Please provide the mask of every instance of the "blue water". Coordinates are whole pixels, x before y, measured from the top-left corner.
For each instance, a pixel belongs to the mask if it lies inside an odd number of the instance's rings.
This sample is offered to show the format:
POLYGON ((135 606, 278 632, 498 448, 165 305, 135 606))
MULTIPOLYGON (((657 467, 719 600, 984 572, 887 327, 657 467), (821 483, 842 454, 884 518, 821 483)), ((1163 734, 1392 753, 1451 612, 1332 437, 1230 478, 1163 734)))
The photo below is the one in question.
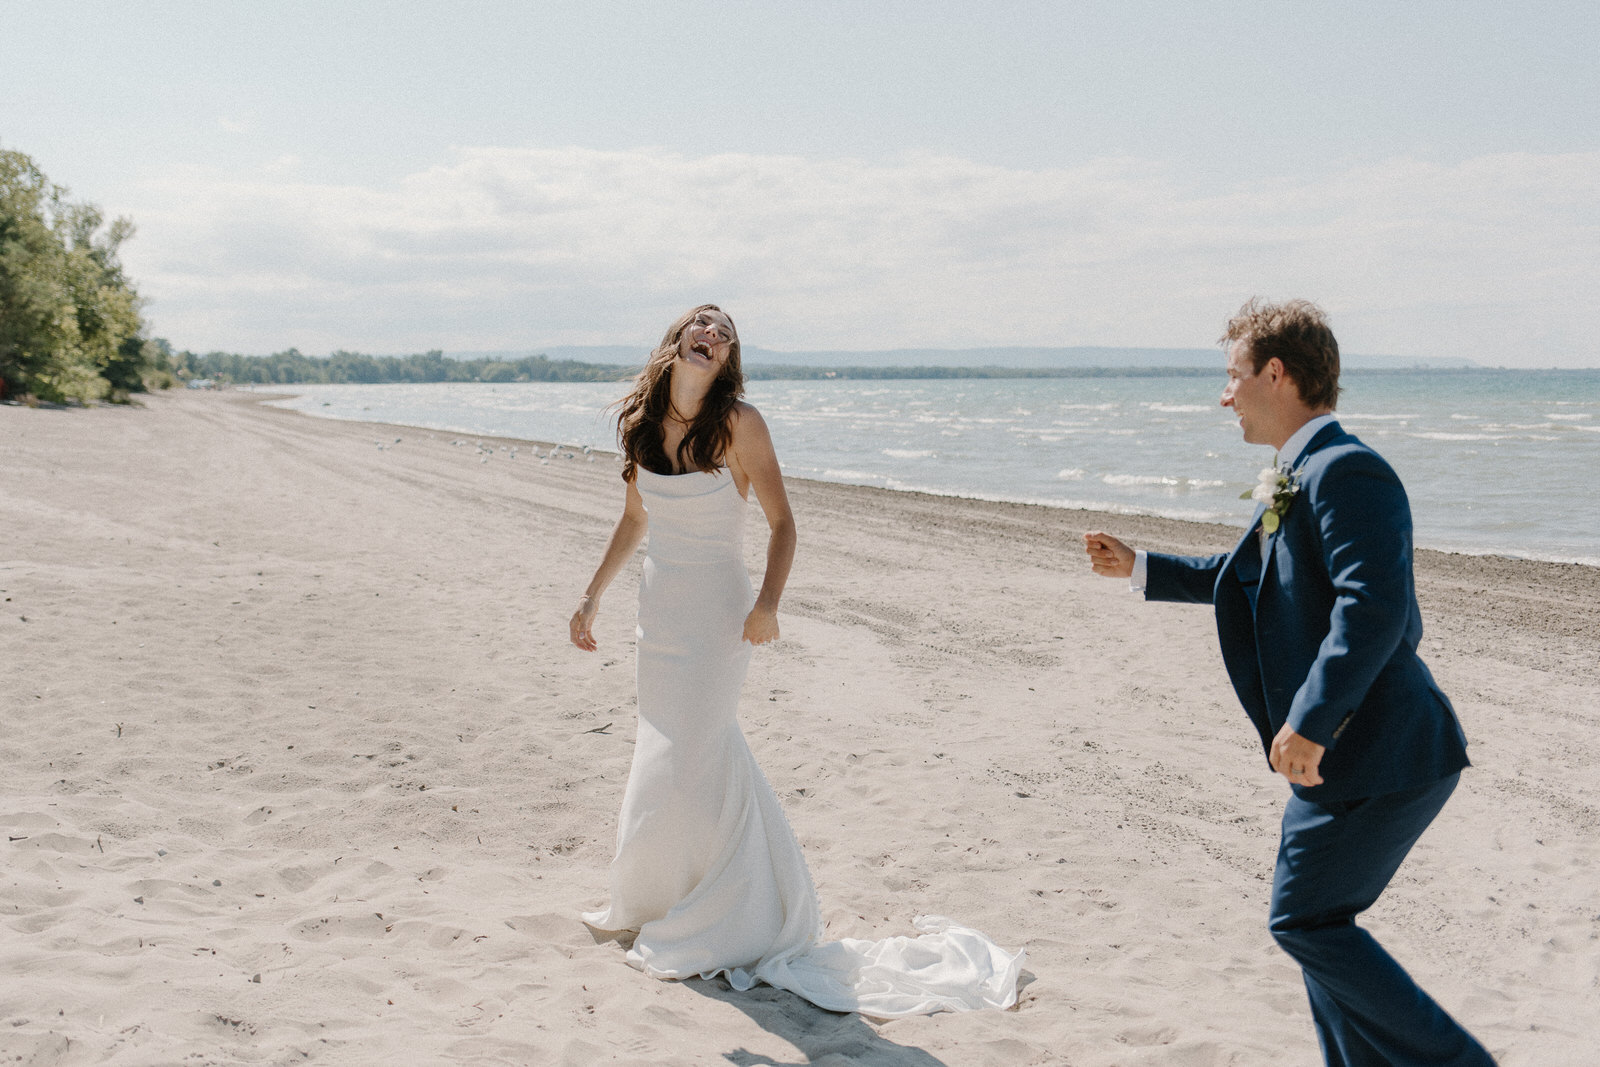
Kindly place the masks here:
MULTIPOLYGON (((1243 444, 1235 420, 1217 404, 1222 381, 1205 378, 772 381, 751 383, 747 396, 767 417, 786 474, 888 488, 1245 525, 1253 505, 1238 498, 1272 456, 1269 449, 1243 444)), ((1403 478, 1411 498, 1418 545, 1437 549, 1600 564, 1600 496, 1590 485, 1600 466, 1600 370, 1527 372, 1348 374, 1339 414, 1343 425, 1385 455, 1403 478)), ((603 410, 625 387, 613 383, 294 386, 300 395, 279 405, 315 415, 615 449, 614 430, 603 410)))

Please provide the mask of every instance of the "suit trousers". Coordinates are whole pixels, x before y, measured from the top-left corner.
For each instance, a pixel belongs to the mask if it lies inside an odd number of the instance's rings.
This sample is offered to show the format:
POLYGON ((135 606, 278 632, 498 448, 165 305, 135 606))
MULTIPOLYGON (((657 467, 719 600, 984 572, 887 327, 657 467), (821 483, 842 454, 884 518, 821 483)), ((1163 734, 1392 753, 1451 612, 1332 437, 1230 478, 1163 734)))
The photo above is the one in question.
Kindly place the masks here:
POLYGON ((1492 1067, 1493 1061, 1485 1049, 1421 989, 1373 937, 1355 924, 1355 917, 1378 899, 1410 850, 1456 788, 1459 773, 1425 786, 1370 798, 1322 803, 1292 797, 1285 808, 1272 896, 1270 929, 1277 942, 1302 968, 1318 1038, 1328 1067, 1389 1067, 1393 1065, 1449 1065, 1453 1067, 1492 1067))

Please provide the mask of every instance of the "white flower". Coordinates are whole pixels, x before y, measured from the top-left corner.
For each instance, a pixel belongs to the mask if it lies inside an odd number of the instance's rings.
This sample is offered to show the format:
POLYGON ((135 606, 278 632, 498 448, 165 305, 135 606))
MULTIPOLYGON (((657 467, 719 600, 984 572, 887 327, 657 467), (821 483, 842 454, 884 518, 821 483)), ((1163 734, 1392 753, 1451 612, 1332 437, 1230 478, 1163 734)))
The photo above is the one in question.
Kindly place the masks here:
POLYGON ((1258 477, 1258 484, 1249 492, 1241 495, 1241 499, 1251 499, 1267 507, 1262 517, 1262 525, 1269 534, 1276 532, 1294 497, 1300 490, 1301 471, 1275 465, 1262 469, 1258 477))
POLYGON ((1262 470, 1258 478, 1258 483, 1249 494, 1249 498, 1257 502, 1271 505, 1280 487, 1280 471, 1275 467, 1267 467, 1262 470))

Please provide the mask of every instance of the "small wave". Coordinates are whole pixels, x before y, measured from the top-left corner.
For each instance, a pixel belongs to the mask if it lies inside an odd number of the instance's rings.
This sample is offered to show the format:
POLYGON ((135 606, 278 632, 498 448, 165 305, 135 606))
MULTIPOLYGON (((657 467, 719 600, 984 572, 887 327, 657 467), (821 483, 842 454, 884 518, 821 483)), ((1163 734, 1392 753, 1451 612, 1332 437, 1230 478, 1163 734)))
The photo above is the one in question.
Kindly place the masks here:
POLYGON ((1056 478, 1064 480, 1082 480, 1086 475, 1087 471, 1077 468, 1070 468, 1061 470, 1057 473, 1056 478))
POLYGON ((937 453, 933 450, 921 449, 899 449, 890 448, 881 450, 882 455, 898 459, 922 459, 935 457, 937 453))
POLYGON ((1447 441, 1495 441, 1508 439, 1508 435, 1487 433, 1456 433, 1440 431, 1425 431, 1403 435, 1415 439, 1447 441))
POLYGON ((1023 495, 996 494, 929 486, 889 479, 881 487, 892 491, 921 493, 932 496, 1009 503, 1017 503, 1072 510, 1086 510, 1127 516, 1152 516, 1241 527, 1245 525, 1244 518, 1231 512, 1165 507, 1155 508, 1114 501, 1023 495))
POLYGON ((1103 476, 1101 480, 1107 485, 1122 486, 1176 486, 1181 484, 1181 479, 1168 476, 1113 474, 1108 474, 1103 476))
POLYGON ((1169 404, 1157 402, 1151 402, 1142 406, 1152 411, 1167 413, 1210 413, 1215 406, 1211 405, 1169 404))
POLYGON ((1231 483, 1222 480, 1200 479, 1172 476, 1115 474, 1108 474, 1101 477, 1101 481, 1107 485, 1122 487, 1152 487, 1182 492, 1214 490, 1223 488, 1231 483))
POLYGON ((1587 413, 1552 413, 1546 416, 1549 420, 1576 421, 1587 420, 1591 416, 1587 413))
POLYGON ((1387 421, 1403 421, 1419 419, 1423 416, 1416 414, 1391 414, 1387 415, 1341 412, 1337 415, 1341 422, 1358 420, 1382 422, 1387 421))
POLYGON ((1117 501, 1109 501, 1091 498, 1053 498, 1022 501, 1053 507, 1101 512, 1111 514, 1133 516, 1149 516, 1239 527, 1245 526, 1248 515, 1241 516, 1235 513, 1208 509, 1181 508, 1164 505, 1140 505, 1117 501))
POLYGON ((784 411, 783 417, 786 421, 801 422, 837 421, 842 419, 859 420, 864 418, 863 414, 859 411, 828 408, 813 408, 805 410, 784 411))
POLYGON ((1567 422, 1560 422, 1554 423, 1547 421, 1538 423, 1486 424, 1485 428, 1495 430, 1536 431, 1550 431, 1557 430, 1564 431, 1574 429, 1583 429, 1584 427, 1573 425, 1567 422))
POLYGON ((837 480, 857 484, 882 485, 888 477, 884 474, 846 469, 827 468, 817 472, 817 477, 829 480, 837 480))

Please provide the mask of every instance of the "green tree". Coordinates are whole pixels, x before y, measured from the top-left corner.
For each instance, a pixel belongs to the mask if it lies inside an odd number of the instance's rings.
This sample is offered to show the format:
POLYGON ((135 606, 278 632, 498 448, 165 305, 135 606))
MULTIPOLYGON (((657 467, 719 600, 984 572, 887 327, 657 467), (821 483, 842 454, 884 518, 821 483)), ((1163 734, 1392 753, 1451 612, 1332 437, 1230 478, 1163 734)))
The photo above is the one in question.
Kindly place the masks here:
POLYGON ((138 294, 123 272, 118 249, 133 232, 132 222, 119 218, 108 225, 97 206, 67 201, 67 190, 50 182, 26 154, 0 148, 0 397, 14 393, 49 401, 125 400, 129 393, 146 389, 146 376, 171 382, 159 369, 160 350, 145 338, 138 294))
MULTIPOLYGON (((60 195, 27 156, 0 149, 0 394, 38 390, 56 368, 59 352, 69 343, 63 259, 49 216, 60 195)), ((47 383, 42 391, 52 391, 47 383)))

